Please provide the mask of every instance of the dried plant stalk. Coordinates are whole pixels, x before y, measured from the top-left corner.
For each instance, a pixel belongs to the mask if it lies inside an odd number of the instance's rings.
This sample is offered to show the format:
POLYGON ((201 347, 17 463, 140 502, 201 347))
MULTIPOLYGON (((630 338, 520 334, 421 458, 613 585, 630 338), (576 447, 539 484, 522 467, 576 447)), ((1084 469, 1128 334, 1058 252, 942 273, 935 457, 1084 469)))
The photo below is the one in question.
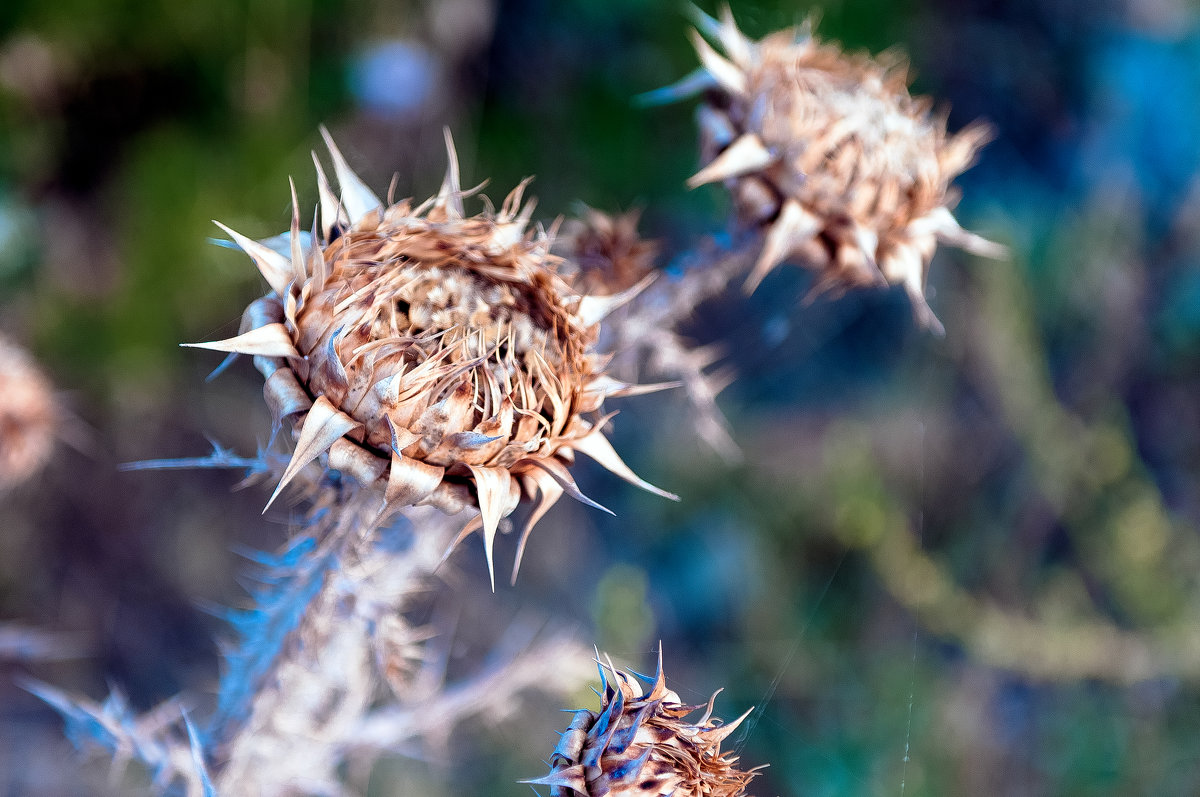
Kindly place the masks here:
POLYGON ((426 652, 427 629, 414 627, 406 618, 413 604, 427 595, 435 571, 461 520, 432 509, 410 509, 404 518, 383 528, 372 524, 378 509, 370 494, 358 493, 331 515, 331 527, 320 529, 317 544, 303 559, 322 573, 314 590, 301 579, 297 593, 312 596, 297 612, 298 622, 261 666, 241 666, 229 671, 222 686, 223 708, 206 740, 221 794, 342 794, 339 770, 349 758, 360 761, 403 750, 418 740, 444 740, 459 722, 482 715, 495 718, 515 709, 520 691, 531 688, 566 692, 582 683, 587 654, 580 644, 555 637, 518 652, 505 664, 458 684, 443 684, 426 652), (502 700, 489 699, 498 676, 507 679, 502 700))

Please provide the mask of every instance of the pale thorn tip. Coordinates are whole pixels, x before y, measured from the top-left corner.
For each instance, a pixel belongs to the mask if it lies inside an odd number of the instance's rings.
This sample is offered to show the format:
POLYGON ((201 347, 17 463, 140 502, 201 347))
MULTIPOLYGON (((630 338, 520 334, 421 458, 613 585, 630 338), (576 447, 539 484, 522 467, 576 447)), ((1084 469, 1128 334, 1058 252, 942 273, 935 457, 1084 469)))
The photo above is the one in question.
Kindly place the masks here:
POLYGON ((263 511, 265 513, 290 481, 294 479, 301 469, 315 459, 348 431, 357 427, 361 424, 340 411, 324 396, 319 396, 305 417, 293 455, 279 483, 263 511))
POLYGON ((502 468, 468 465, 476 483, 478 503, 483 524, 482 532, 492 592, 495 592, 494 543, 501 519, 511 513, 519 501, 519 491, 513 489, 515 486, 508 471, 502 468))
POLYGON ((615 398, 639 396, 682 387, 684 383, 678 380, 667 382, 640 384, 623 382, 605 374, 593 380, 587 387, 585 392, 602 394, 605 398, 615 398))
POLYGON ((745 133, 734 141, 708 164, 687 180, 688 187, 693 189, 705 184, 743 175, 761 170, 772 162, 773 156, 755 133, 745 133))
POLYGON ((467 522, 455 538, 447 547, 438 563, 434 566, 433 570, 436 571, 441 568, 462 542, 474 531, 482 526, 482 515, 474 515, 467 522))
POLYGON ((691 39, 702 64, 708 73, 725 89, 735 94, 744 94, 747 88, 745 73, 734 64, 716 52, 698 32, 692 31, 691 39))
POLYGON ((945 328, 931 308, 919 287, 914 288, 910 282, 906 281, 905 288, 910 300, 914 315, 918 323, 936 336, 945 337, 945 328))
POLYGON ((699 67, 679 80, 669 85, 635 95, 633 99, 634 105, 641 107, 650 107, 669 104, 687 99, 717 86, 717 80, 703 67, 699 67))
POLYGON ((553 459, 537 459, 526 461, 546 472, 563 488, 565 493, 573 499, 585 505, 614 516, 616 513, 583 494, 571 476, 565 465, 553 459))
POLYGON ((332 158, 341 193, 342 203, 351 223, 356 223, 367 214, 382 207, 382 202, 366 185, 350 166, 332 138, 327 128, 322 124, 319 129, 332 158))
POLYGON ((446 125, 443 130, 447 154, 447 170, 435 204, 445 207, 449 215, 453 218, 461 218, 464 213, 460 175, 459 161, 450 128, 446 125))
POLYGON ((697 30, 706 37, 714 41, 721 41, 721 25, 718 20, 707 13, 694 3, 688 2, 685 7, 685 12, 695 25, 697 30))
POLYGON ((333 191, 316 152, 311 152, 317 177, 321 222, 321 228, 324 240, 327 241, 331 238, 333 227, 343 223, 348 225, 349 221, 346 216, 341 202, 333 191))
POLYGON ((548 472, 534 468, 523 477, 532 481, 541 497, 526 521, 519 540, 512 570, 510 585, 515 585, 528 540, 534 527, 551 507, 557 502, 564 492, 563 488, 548 472))
POLYGON ((717 35, 726 52, 732 61, 744 69, 749 66, 753 58, 753 50, 751 42, 737 27, 730 5, 726 3, 721 7, 719 29, 717 35))
POLYGON ((789 257, 798 246, 813 237, 820 230, 821 222, 816 216, 804 209, 800 203, 793 199, 789 199, 783 204, 778 217, 766 233, 762 250, 754 268, 744 284, 745 292, 752 293, 768 273, 789 257))
POLYGON ((932 233, 940 240, 976 255, 996 259, 1001 259, 1009 256, 1007 247, 965 230, 954 217, 950 210, 943 206, 933 209, 925 216, 910 223, 908 229, 910 234, 932 233))
POLYGON ((874 231, 865 226, 859 224, 855 226, 853 235, 857 244, 868 256, 871 262, 875 262, 878 249, 879 239, 878 234, 874 231))
MULTIPOLYGON (((524 211, 522 205, 525 191, 533 180, 533 176, 526 176, 507 195, 496 218, 498 223, 507 224, 515 221, 524 211)), ((536 201, 531 198, 531 202, 536 201)))
POLYGON ((657 487, 637 476, 621 459, 606 437, 600 431, 599 426, 590 433, 572 442, 572 448, 594 460, 603 467, 624 480, 642 489, 670 500, 679 501, 679 496, 657 487))
POLYGON ((724 690, 724 688, 718 688, 710 697, 705 709, 704 713, 695 724, 699 726, 703 726, 707 724, 712 717, 712 714, 715 708, 715 703, 717 698, 724 690))
POLYGON ((657 279, 659 273, 653 272, 629 288, 619 293, 605 296, 597 295, 586 295, 581 298, 576 314, 585 328, 590 327, 601 321, 615 310, 635 298, 657 279))
POLYGON ((285 326, 280 323, 271 323, 251 330, 235 337, 222 340, 196 343, 182 343, 181 346, 257 356, 278 357, 300 357, 285 326))
POLYGON ((523 235, 525 230, 529 224, 534 211, 537 206, 537 198, 530 198, 520 209, 513 221, 514 227, 523 235))
POLYGON ((303 283, 308 277, 304 253, 300 240, 300 209, 294 180, 289 176, 289 181, 293 210, 290 233, 290 248, 292 271, 292 277, 298 285, 303 283))
POLYGON ((269 247, 235 231, 219 221, 213 220, 215 224, 232 237, 236 244, 254 261, 260 272, 274 291, 281 297, 286 294, 290 282, 291 266, 289 259, 269 247))
POLYGON ((716 744, 723 741, 736 730, 743 721, 753 712, 754 708, 752 707, 735 720, 725 724, 717 726, 708 730, 697 733, 698 738, 709 744, 716 744))

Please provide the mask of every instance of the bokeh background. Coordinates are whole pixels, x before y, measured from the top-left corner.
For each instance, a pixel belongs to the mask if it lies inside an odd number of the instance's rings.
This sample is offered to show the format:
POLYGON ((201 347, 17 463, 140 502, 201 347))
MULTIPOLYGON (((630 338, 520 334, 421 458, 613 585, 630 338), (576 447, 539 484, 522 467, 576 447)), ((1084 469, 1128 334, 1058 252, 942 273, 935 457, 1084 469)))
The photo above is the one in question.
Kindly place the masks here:
MULTIPOLYGON (((722 343, 737 379, 721 398, 743 458, 729 462, 699 442, 677 395, 623 400, 614 443, 641 475, 683 496, 678 505, 636 492, 598 469, 584 469, 579 482, 617 518, 561 503, 536 532, 517 587, 463 592, 463 613, 572 626, 623 664, 648 669, 661 638, 672 687, 697 703, 722 685, 721 715, 759 708, 733 740, 746 764, 770 763, 753 791, 766 795, 1187 795, 1200 793, 1200 31, 1196 7, 1179 0, 843 0, 813 6, 783 2, 737 3, 733 13, 752 37, 818 14, 820 34, 872 52, 899 45, 913 61, 916 89, 945 101, 952 130, 983 116, 997 131, 977 166, 961 178, 963 225, 1011 245, 1011 260, 991 263, 943 250, 934 261, 930 301, 948 329, 942 340, 915 328, 900 290, 803 303, 808 276, 781 268, 750 298, 736 290, 698 308, 686 333, 699 344, 722 343)), ((628 0, 252 0, 190 4, 157 0, 6 0, 0 6, 0 331, 34 351, 87 433, 61 445, 44 475, 0 499, 0 627, 54 633, 63 659, 9 645, 0 664, 0 793, 46 795, 134 791, 137 773, 109 781, 107 760, 74 753, 53 713, 17 685, 29 675, 98 699, 114 685, 145 709, 183 691, 202 713, 216 683, 224 625, 205 608, 244 603, 245 549, 275 550, 287 539, 286 509, 259 515, 266 494, 231 471, 118 472, 120 462, 207 454, 210 438, 249 456, 268 435, 259 377, 244 363, 205 384, 219 358, 176 345, 235 333, 240 310, 264 288, 245 257, 207 244, 215 217, 256 238, 282 231, 289 220, 288 175, 295 176, 302 203, 316 201, 310 156, 324 122, 371 186, 423 197, 436 190, 444 165, 441 126, 454 130, 467 184, 487 178, 494 199, 531 173, 544 220, 586 204, 607 210, 644 206, 644 232, 663 240, 667 268, 701 235, 722 231, 727 206, 719 188, 683 189, 696 164, 691 105, 639 108, 632 99, 695 68, 681 6, 628 0)), ((448 749, 395 758, 351 778, 370 794, 527 795, 516 779, 540 775, 566 717, 547 708, 498 727, 463 728, 448 749)), ((486 583, 481 544, 473 538, 454 560, 469 586, 486 583)), ((488 623, 459 623, 463 649, 488 623)))

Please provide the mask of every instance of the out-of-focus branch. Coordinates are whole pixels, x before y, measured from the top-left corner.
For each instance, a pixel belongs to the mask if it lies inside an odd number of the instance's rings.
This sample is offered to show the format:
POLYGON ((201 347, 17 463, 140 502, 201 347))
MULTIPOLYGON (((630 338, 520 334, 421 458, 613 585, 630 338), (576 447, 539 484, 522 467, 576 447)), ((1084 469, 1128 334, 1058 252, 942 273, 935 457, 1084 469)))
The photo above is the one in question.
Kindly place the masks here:
POLYGON ((365 715, 346 751, 352 755, 376 755, 397 749, 406 742, 421 739, 435 744, 449 729, 470 718, 483 717, 495 722, 508 718, 519 706, 518 693, 535 689, 543 693, 566 694, 587 682, 591 675, 593 652, 571 637, 560 634, 538 642, 498 663, 494 664, 465 682, 451 686, 417 702, 385 706, 365 715))
POLYGON ((744 241, 727 250, 712 239, 705 239, 693 250, 679 259, 683 272, 679 276, 663 275, 627 305, 617 310, 604 322, 600 349, 616 353, 614 368, 624 370, 637 379, 644 362, 644 375, 651 379, 679 380, 694 411, 692 419, 702 439, 728 461, 740 461, 740 451, 716 402, 716 397, 732 380, 732 373, 724 369, 713 373, 708 370, 722 354, 718 346, 692 347, 676 331, 703 302, 720 295, 748 271, 759 244, 757 239, 744 241))
POLYGON ((73 697, 50 685, 30 680, 24 687, 55 708, 65 719, 67 736, 79 747, 98 746, 108 750, 112 757, 109 782, 115 789, 130 762, 138 761, 150 771, 158 793, 166 793, 173 787, 182 787, 188 797, 216 797, 197 738, 179 700, 172 699, 143 714, 136 714, 120 691, 114 689, 103 703, 73 697))
POLYGON ((13 624, 0 624, 0 660, 21 661, 40 661, 70 659, 81 657, 84 653, 79 643, 69 635, 13 624))
POLYGON ((1055 681, 1102 680, 1131 684, 1161 677, 1200 678, 1200 629, 1189 619, 1143 632, 1129 632, 1098 616, 1064 618, 1053 621, 1037 618, 1035 606, 1027 616, 973 595, 953 581, 945 566, 923 551, 899 508, 894 506, 859 507, 854 513, 855 520, 838 529, 839 537, 867 553, 869 560, 894 598, 914 613, 916 620, 934 635, 951 638, 963 645, 978 662, 1019 672, 1034 678, 1055 681))
POLYGON ((1057 397, 1051 383, 1046 355, 1037 342, 1029 290, 1010 269, 980 269, 972 302, 980 308, 976 323, 968 326, 961 354, 965 371, 972 372, 996 402, 1009 428, 1025 448, 1037 488, 1062 522, 1089 571, 1105 583, 1139 622, 1154 624, 1179 611, 1191 611, 1200 599, 1200 544, 1194 531, 1173 519, 1154 480, 1139 460, 1136 441, 1123 417, 1084 418, 1067 408, 1057 397))

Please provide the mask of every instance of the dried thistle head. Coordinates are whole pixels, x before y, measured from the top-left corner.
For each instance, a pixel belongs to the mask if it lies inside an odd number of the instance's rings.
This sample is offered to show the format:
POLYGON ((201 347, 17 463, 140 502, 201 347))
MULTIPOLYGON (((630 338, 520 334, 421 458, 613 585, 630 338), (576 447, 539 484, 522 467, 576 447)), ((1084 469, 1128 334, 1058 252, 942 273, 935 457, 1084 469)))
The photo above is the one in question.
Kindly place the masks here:
POLYGON ((601 433, 606 419, 597 415, 605 398, 630 388, 603 375, 604 358, 588 349, 612 299, 577 295, 559 275, 549 236, 539 229, 526 231, 534 203, 522 203, 525 182, 511 192, 499 210, 464 216, 457 160, 447 131, 450 166, 439 194, 415 207, 409 199, 386 206, 360 181, 325 132, 342 192, 335 196, 316 157, 321 223, 304 245, 296 200, 285 254, 225 228, 254 261, 274 290, 248 307, 240 336, 202 347, 255 355, 255 364, 266 378, 265 397, 277 423, 291 422, 297 435, 296 449, 271 500, 314 459, 383 492, 385 510, 426 503, 452 513, 474 505, 480 512, 458 539, 482 526, 490 572, 493 542, 501 519, 513 511, 522 497, 540 497, 521 536, 517 566, 531 527, 564 492, 586 503, 567 470, 579 451, 631 482, 667 496, 630 472, 601 433))
POLYGON ((577 289, 592 295, 610 295, 620 293, 634 287, 653 272, 660 247, 658 241, 642 239, 637 230, 641 212, 638 208, 621 214, 609 214, 587 207, 581 218, 568 222, 563 235, 564 251, 578 270, 572 282, 577 289))
POLYGON ((601 711, 578 710, 550 759, 551 773, 529 783, 551 786, 551 797, 647 797, 663 795, 678 797, 741 797, 757 772, 736 769, 737 755, 720 752, 720 746, 750 712, 725 725, 711 715, 717 692, 706 705, 683 705, 677 694, 666 688, 660 652, 657 674, 648 690, 640 684, 637 675, 607 666, 613 678, 610 682, 602 666, 601 711), (703 709, 703 715, 693 722, 687 716, 703 709))
POLYGON ((950 212, 958 197, 949 183, 973 163, 976 152, 989 137, 988 127, 978 122, 953 135, 947 133, 945 116, 931 113, 931 99, 909 95, 906 64, 892 52, 876 58, 850 54, 813 37, 810 23, 753 41, 738 29, 727 6, 719 22, 695 9, 699 31, 692 36, 703 69, 666 92, 675 96, 705 89, 705 102, 698 111, 703 167, 689 181, 690 187, 721 181, 730 189, 740 224, 763 231, 763 247, 746 285, 750 290, 783 261, 793 259, 819 271, 815 291, 886 284, 903 284, 922 324, 941 330, 924 297, 927 269, 939 240, 985 256, 1002 256, 1004 248, 962 229, 950 212))
POLYGON ((50 383, 26 352, 12 343, 0 337, 0 405, 0 493, 26 481, 42 469, 50 457, 61 420, 50 383))

